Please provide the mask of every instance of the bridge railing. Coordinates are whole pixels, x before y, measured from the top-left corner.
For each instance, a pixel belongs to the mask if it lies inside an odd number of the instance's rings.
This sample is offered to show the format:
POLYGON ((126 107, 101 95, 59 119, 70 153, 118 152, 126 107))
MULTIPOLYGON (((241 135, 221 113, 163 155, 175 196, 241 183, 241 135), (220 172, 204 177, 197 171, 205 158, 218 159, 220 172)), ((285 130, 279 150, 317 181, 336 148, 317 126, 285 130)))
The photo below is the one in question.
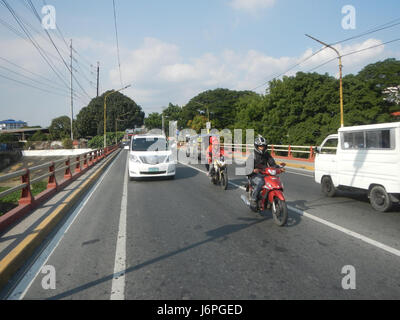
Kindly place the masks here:
MULTIPOLYGON (((273 157, 281 158, 285 159, 312 162, 314 162, 315 158, 315 152, 316 146, 308 146, 286 145, 268 145, 268 150, 273 157)), ((250 144, 223 144, 224 148, 231 149, 232 152, 241 154, 242 156, 246 156, 251 153, 254 149, 254 145, 250 144)))
MULTIPOLYGON (((19 206, 12 210, 23 211, 26 213, 27 209, 31 210, 66 186, 108 155, 118 149, 119 145, 116 145, 91 151, 83 154, 45 163, 34 167, 27 168, 11 173, 0 176, 0 184, 16 178, 20 178, 21 183, 0 193, 0 199, 5 197, 15 192, 21 191, 18 202, 19 206), (36 196, 32 195, 32 184, 45 180, 47 178, 47 186, 45 190, 36 196), (48 168, 48 173, 33 178, 33 173, 48 168), (63 178, 58 180, 56 176, 59 172, 63 172, 63 178)), ((11 211, 9 211, 0 217, 0 232, 4 227, 2 224, 3 217, 11 211)))

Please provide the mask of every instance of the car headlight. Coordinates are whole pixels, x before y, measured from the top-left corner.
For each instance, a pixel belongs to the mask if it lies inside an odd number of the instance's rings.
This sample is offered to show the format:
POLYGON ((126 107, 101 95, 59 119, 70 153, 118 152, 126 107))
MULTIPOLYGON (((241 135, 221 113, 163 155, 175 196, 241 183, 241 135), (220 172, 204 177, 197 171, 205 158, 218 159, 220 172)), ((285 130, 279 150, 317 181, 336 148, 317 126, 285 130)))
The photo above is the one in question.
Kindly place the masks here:
POLYGON ((170 154, 170 156, 169 154, 164 162, 165 163, 175 163, 176 160, 174 159, 173 154, 170 154))
POLYGON ((130 155, 130 159, 131 161, 136 163, 140 163, 140 161, 138 157, 134 155, 130 155))

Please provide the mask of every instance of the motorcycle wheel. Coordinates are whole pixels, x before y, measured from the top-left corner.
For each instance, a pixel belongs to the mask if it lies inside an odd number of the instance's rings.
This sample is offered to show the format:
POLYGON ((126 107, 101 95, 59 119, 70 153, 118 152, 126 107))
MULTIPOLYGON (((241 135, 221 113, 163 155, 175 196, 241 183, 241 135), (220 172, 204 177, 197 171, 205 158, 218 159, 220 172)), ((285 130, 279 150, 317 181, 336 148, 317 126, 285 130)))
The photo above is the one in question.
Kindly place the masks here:
POLYGON ((214 172, 211 176, 211 183, 215 185, 216 185, 218 184, 218 180, 216 172, 214 172))
POLYGON ((278 226, 282 226, 286 224, 288 217, 288 211, 287 207, 286 202, 282 200, 277 197, 274 197, 274 200, 275 206, 272 205, 272 212, 273 218, 275 222, 278 226))
POLYGON ((226 170, 223 170, 220 175, 220 186, 225 190, 227 189, 228 183, 228 178, 226 170))

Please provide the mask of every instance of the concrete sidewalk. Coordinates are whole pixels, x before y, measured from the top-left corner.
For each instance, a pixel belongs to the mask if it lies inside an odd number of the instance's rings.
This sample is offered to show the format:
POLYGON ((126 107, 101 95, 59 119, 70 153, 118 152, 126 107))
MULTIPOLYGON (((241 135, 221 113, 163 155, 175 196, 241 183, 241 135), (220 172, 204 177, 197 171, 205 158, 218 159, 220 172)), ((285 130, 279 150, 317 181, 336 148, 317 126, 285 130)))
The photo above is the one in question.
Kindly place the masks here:
POLYGON ((99 176, 119 153, 118 150, 108 157, 94 166, 44 203, 27 216, 0 234, 0 290, 5 286, 10 279, 41 244, 49 233, 55 228, 69 210, 80 200, 83 195, 96 181, 99 176))

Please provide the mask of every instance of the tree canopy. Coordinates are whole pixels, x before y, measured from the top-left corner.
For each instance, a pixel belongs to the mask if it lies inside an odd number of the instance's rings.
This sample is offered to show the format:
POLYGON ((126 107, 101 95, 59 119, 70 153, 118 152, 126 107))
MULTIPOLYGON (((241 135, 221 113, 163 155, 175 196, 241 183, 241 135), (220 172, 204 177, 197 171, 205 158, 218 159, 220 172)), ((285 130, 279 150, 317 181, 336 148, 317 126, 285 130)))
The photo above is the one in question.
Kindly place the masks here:
MULTIPOLYGON (((276 79, 270 82, 268 91, 264 96, 251 91, 237 91, 220 88, 203 92, 192 98, 187 104, 182 107, 170 103, 161 113, 151 113, 145 120, 146 127, 150 129, 161 128, 161 119, 163 113, 167 125, 169 120, 177 120, 179 129, 192 128, 198 132, 205 127, 205 123, 210 119, 213 128, 220 129, 254 129, 256 134, 261 134, 267 138, 269 142, 274 144, 315 145, 320 143, 328 134, 335 133, 340 126, 340 111, 339 80, 328 74, 298 72, 295 76, 285 76, 281 79, 276 79)), ((399 120, 390 114, 399 110, 400 74, 400 61, 395 59, 388 59, 365 66, 357 75, 349 74, 343 78, 344 126, 359 125, 394 121, 399 120)))
MULTIPOLYGON (((71 118, 67 116, 62 116, 52 120, 49 130, 51 137, 54 140, 61 140, 63 139, 71 136, 71 118)), ((76 136, 77 132, 76 127, 74 122, 74 136, 76 136)))
MULTIPOLYGON (((119 131, 143 125, 144 113, 139 105, 136 104, 133 100, 119 92, 115 92, 107 97, 106 110, 107 115, 106 120, 106 124, 107 132, 116 132, 116 126, 119 131), (116 124, 116 119, 118 123, 116 124)), ((104 134, 104 99, 106 94, 111 93, 109 91, 96 98, 92 99, 88 106, 83 108, 77 116, 76 123, 78 129, 79 127, 79 135, 82 137, 91 137, 104 134)))

